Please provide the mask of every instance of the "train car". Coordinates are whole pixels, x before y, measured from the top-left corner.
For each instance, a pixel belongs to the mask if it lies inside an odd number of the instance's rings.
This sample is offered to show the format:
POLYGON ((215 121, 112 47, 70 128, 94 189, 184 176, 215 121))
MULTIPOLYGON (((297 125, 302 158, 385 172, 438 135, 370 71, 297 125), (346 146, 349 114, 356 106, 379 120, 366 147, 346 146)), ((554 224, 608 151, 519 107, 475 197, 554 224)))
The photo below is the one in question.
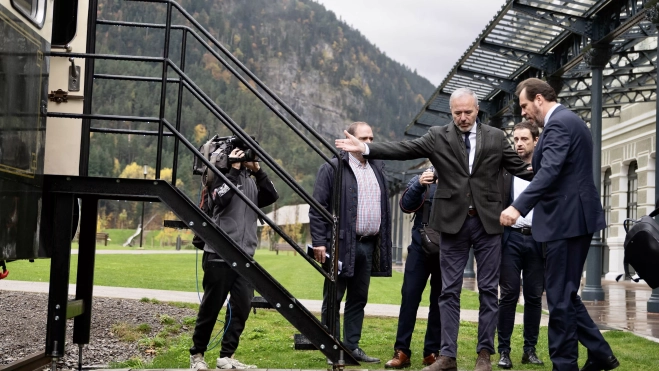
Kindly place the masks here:
POLYGON ((41 247, 39 232, 40 212, 42 204, 41 190, 43 182, 48 79, 49 75, 49 60, 47 56, 51 45, 52 12, 47 11, 48 2, 44 0, 31 1, 23 0, 1 0, 0 6, 0 81, 0 260, 46 258, 47 252, 41 247))
POLYGON ((84 66, 72 59, 48 57, 51 50, 60 49, 72 51, 85 49, 86 27, 78 29, 77 25, 86 23, 86 3, 75 0, 0 0, 0 235, 0 262, 22 259, 48 258, 51 254, 41 241, 40 219, 43 202, 42 191, 44 174, 58 174, 77 175, 80 143, 80 120, 46 119, 47 111, 82 112, 82 100, 68 94, 77 94, 82 99, 82 93, 84 66), (78 5, 85 5, 81 10, 78 5))

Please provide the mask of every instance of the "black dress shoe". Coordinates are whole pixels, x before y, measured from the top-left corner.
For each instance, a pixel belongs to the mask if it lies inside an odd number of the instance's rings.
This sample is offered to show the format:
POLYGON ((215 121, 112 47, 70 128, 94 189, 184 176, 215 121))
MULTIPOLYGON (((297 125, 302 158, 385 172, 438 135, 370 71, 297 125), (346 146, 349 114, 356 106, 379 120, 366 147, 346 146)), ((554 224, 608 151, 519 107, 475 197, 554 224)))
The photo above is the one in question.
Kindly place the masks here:
POLYGON ((507 369, 511 369, 513 366, 512 362, 510 358, 510 352, 508 351, 502 351, 500 354, 500 359, 497 365, 500 368, 507 369))
POLYGON ((531 351, 524 352, 524 353, 521 360, 522 364, 526 364, 543 365, 544 363, 537 356, 535 350, 529 350, 531 351))
POLYGON ((359 347, 352 351, 353 358, 354 357, 358 362, 371 363, 380 363, 380 359, 379 358, 371 357, 365 354, 365 352, 359 347))
POLYGON ((597 360, 589 358, 584 365, 579 371, 600 371, 604 370, 605 371, 612 370, 620 366, 620 364, 616 357, 612 355, 612 356, 606 358, 602 360, 597 360))

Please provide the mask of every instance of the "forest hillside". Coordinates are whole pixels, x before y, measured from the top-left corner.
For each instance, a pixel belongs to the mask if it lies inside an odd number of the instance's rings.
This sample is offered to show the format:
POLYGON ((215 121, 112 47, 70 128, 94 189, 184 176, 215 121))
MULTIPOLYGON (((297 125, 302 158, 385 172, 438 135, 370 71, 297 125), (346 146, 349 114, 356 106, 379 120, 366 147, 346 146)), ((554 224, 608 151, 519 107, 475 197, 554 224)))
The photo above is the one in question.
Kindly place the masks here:
MULTIPOLYGON (((389 57, 321 4, 308 0, 179 0, 180 5, 233 55, 331 144, 352 121, 365 121, 373 126, 376 141, 401 140, 405 128, 435 88, 429 81, 389 57)), ((191 35, 187 36, 183 64, 181 27, 171 30, 169 57, 213 101, 238 125, 253 136, 273 158, 310 193, 316 172, 323 160, 314 152, 261 101, 222 64, 218 57, 229 60, 216 46, 209 50, 191 35)), ((157 151, 157 137, 129 134, 92 133, 89 172, 91 176, 112 176, 143 177, 143 166, 147 166, 148 177, 153 177, 157 151)), ((93 91, 95 113, 158 118, 161 89, 159 82, 111 80, 96 78, 93 91)), ((163 57, 164 30, 157 28, 98 25, 96 53, 163 57)), ((231 131, 196 98, 184 89, 179 130, 197 147, 215 134, 231 135, 231 131)), ((101 20, 158 23, 165 24, 166 10, 165 4, 101 0, 98 16, 101 20)), ((96 60, 97 73, 162 77, 162 64, 150 62, 96 60)), ((180 145, 178 157, 177 185, 195 201, 199 194, 199 177, 191 174, 192 154, 180 145)), ((157 130, 157 124, 113 121, 94 121, 92 127, 119 129, 157 130)), ((166 119, 176 124, 178 83, 170 82, 166 94, 166 119)), ((174 160, 174 140, 169 136, 163 143, 163 178, 171 177, 174 160)), ((298 203, 301 199, 268 169, 281 195, 279 205, 298 203)), ((122 206, 107 203, 101 206, 109 226, 116 226, 122 206)), ((135 225, 138 211, 134 206, 122 219, 126 226, 135 225)), ((194 26, 173 9, 173 25, 194 26)), ((277 104, 277 109, 307 135, 306 131, 277 104)), ((406 165, 391 162, 389 169, 400 169, 406 165)), ((243 73, 249 85, 259 90, 256 83, 243 73)), ((173 80, 179 78, 170 67, 168 77, 173 80)), ((208 39, 195 29, 203 41, 208 39)))

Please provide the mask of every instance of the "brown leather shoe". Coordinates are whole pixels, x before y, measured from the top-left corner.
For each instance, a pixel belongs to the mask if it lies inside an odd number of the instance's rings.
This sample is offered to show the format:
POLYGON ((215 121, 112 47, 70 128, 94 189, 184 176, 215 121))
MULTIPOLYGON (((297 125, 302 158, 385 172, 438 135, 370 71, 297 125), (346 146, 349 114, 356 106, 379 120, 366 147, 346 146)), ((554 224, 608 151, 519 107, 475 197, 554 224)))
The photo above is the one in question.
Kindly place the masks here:
POLYGON ((492 367, 490 358, 490 354, 488 350, 482 349, 478 354, 474 371, 492 371, 492 367))
POLYGON ((392 359, 385 363, 385 368, 400 369, 410 367, 411 364, 410 359, 402 350, 396 349, 394 355, 392 359))
POLYGON ((431 354, 424 358, 422 362, 422 365, 425 366, 429 366, 436 362, 437 358, 436 354, 435 353, 431 353, 431 354))
POLYGON ((441 356, 437 357, 435 362, 427 367, 423 368, 422 371, 457 371, 457 363, 455 359, 447 356, 439 355, 441 356))

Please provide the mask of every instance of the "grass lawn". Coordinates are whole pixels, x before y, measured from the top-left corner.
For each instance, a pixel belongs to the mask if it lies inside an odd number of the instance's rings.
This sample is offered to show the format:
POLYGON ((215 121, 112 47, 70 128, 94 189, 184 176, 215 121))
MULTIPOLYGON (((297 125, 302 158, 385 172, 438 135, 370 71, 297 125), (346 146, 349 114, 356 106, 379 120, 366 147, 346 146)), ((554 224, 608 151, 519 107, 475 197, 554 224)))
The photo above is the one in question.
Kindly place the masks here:
MULTIPOLYGON (((133 255, 107 255, 97 254, 94 284, 102 286, 142 288, 193 292, 197 290, 196 276, 199 276, 199 287, 201 287, 201 253, 176 255, 168 254, 133 255)), ((305 260, 298 256, 283 254, 277 255, 273 252, 265 250, 257 250, 255 260, 262 266, 297 298, 318 300, 322 300, 322 278, 305 260)), ((394 271, 391 278, 373 278, 370 285, 369 302, 379 304, 400 304, 400 291, 404 274, 394 271)), ((33 262, 23 261, 12 262, 9 266, 11 273, 7 279, 27 281, 49 282, 50 260, 42 259, 33 262)), ((466 309, 478 309, 478 293, 463 289, 462 298, 462 307, 466 309)), ((71 255, 71 264, 70 283, 76 283, 77 255, 71 255)), ((423 294, 421 306, 429 306, 429 284, 423 294)))
MULTIPOLYGON (((325 358, 319 351, 297 351, 293 349, 293 334, 297 332, 283 317, 273 310, 258 310, 256 316, 252 314, 247 322, 235 357, 246 364, 256 364, 259 368, 278 369, 326 369, 325 358)), ((605 334, 621 364, 619 371, 655 370, 659 369, 659 361, 657 357, 657 344, 627 332, 614 331, 605 334)), ((362 364, 352 369, 383 369, 384 363, 392 356, 398 319, 390 318, 366 317, 360 344, 367 354, 383 359, 381 364, 362 364)), ((146 364, 136 359, 112 366, 119 368, 147 368, 152 369, 185 368, 189 367, 189 354, 188 350, 191 345, 191 333, 165 341, 160 348, 156 348, 157 355, 151 363, 146 364)), ((462 321, 458 341, 458 366, 462 369, 472 369, 476 358, 477 324, 462 321)), ((547 327, 541 328, 538 347, 538 356, 545 361, 545 366, 533 366, 521 365, 520 360, 523 343, 522 334, 522 326, 516 326, 512 340, 514 370, 552 370, 547 349, 547 327)), ((418 370, 422 368, 423 339, 427 322, 423 320, 418 320, 412 339, 412 370, 418 370)), ((206 352, 206 360, 210 367, 214 367, 219 351, 219 347, 206 352)), ((580 366, 586 361, 586 349, 580 346, 580 366)), ((499 361, 494 355, 492 361, 499 361)))

